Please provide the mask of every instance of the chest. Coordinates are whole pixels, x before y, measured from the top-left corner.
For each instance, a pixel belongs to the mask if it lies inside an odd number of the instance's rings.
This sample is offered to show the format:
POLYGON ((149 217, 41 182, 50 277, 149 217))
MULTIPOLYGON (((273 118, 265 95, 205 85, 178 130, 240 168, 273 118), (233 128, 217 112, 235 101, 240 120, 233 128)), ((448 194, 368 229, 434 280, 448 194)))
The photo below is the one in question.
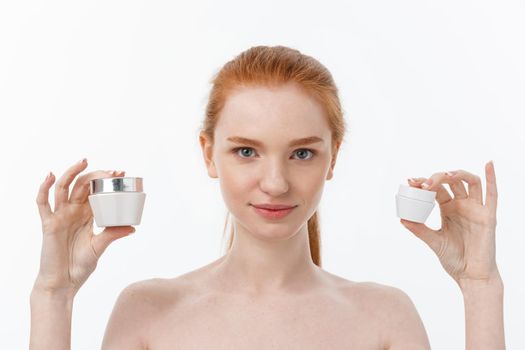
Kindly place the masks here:
POLYGON ((304 350, 333 349, 381 349, 381 329, 372 317, 363 310, 349 302, 325 297, 289 298, 277 298, 265 300, 252 300, 244 298, 226 297, 212 297, 208 296, 177 307, 163 316, 152 328, 148 350, 187 349, 251 349, 255 350, 270 349, 304 350))

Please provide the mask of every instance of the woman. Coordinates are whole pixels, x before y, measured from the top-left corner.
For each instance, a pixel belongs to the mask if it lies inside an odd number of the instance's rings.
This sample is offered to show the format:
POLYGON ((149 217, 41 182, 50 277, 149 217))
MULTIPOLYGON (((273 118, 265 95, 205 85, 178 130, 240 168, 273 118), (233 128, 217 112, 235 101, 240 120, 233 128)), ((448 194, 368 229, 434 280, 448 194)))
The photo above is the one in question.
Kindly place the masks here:
MULTIPOLYGON (((320 242, 317 211, 325 181, 332 178, 337 156, 346 129, 336 87, 328 70, 316 60, 290 48, 258 46, 250 48, 225 65, 215 77, 200 137, 200 143, 209 176, 219 179, 222 193, 233 220, 227 253, 210 264, 172 279, 155 278, 130 284, 119 295, 107 326, 102 346, 104 350, 124 349, 430 349, 429 340, 420 318, 410 298, 398 288, 369 282, 353 282, 321 269, 320 242)), ((426 243, 437 255, 446 272, 458 283, 465 300, 467 349, 504 349, 502 309, 503 285, 495 260, 495 235, 497 195, 493 163, 486 165, 487 197, 483 205, 480 178, 461 169, 453 174, 438 172, 430 177, 410 180, 409 185, 436 191, 442 219, 442 229, 435 231, 422 224, 401 220, 403 225, 426 243), (444 189, 443 183, 449 184, 455 198, 444 189), (468 182, 468 194, 462 181, 468 182)), ((55 176, 48 177, 40 187, 37 199, 43 230, 43 243, 40 269, 31 296, 31 349, 69 349, 72 307, 75 294, 96 267, 99 257, 112 242, 134 231, 131 226, 107 228, 99 235, 93 235, 93 217, 87 200, 89 179, 125 175, 96 171, 79 176, 69 196, 69 185, 88 166, 85 160, 69 168, 57 183, 55 190, 55 211, 51 211, 47 197, 55 176)))

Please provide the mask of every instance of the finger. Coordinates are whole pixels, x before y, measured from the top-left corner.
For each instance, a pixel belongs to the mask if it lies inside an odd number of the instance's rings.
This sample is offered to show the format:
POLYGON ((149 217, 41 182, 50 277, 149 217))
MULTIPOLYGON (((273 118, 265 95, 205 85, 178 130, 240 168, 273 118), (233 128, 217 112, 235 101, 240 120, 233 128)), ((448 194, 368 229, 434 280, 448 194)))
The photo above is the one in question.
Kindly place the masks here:
POLYGON ((481 181, 480 177, 476 175, 461 169, 456 171, 448 172, 452 174, 450 177, 454 179, 465 181, 468 185, 468 197, 471 198, 483 206, 482 197, 482 190, 481 181))
POLYGON ((99 258, 104 252, 111 243, 116 240, 130 235, 135 232, 135 228, 132 226, 116 226, 112 227, 106 227, 102 232, 98 234, 93 236, 91 241, 92 247, 96 257, 99 258))
POLYGON ((109 178, 122 175, 126 172, 122 171, 120 172, 112 171, 105 171, 100 170, 92 172, 83 175, 78 178, 73 187, 70 198, 69 202, 75 204, 82 204, 86 202, 88 198, 90 190, 89 186, 92 179, 105 178, 109 178))
POLYGON ((82 171, 87 167, 87 161, 85 158, 69 168, 60 178, 56 184, 55 189, 55 211, 59 209, 65 205, 68 201, 69 193, 69 187, 74 178, 82 171))
POLYGON ((450 175, 444 172, 439 172, 434 174, 426 181, 422 184, 422 188, 428 190, 433 190, 436 186, 441 185, 445 183, 448 184, 451 190, 454 195, 454 198, 461 199, 468 198, 467 192, 462 182, 455 179, 451 179, 450 175), (429 185, 426 188, 425 185, 429 185))
POLYGON ((410 221, 402 219, 400 219, 401 224, 402 224, 417 237, 424 241, 437 255, 439 251, 441 246, 441 237, 438 231, 434 230, 430 228, 424 224, 410 221))
POLYGON ((485 165, 486 187, 486 194, 485 205, 490 208, 495 218, 496 213, 498 194, 497 190, 495 170, 493 161, 491 161, 485 165))
MULTIPOLYGON (((440 205, 448 202, 452 200, 452 198, 450 194, 447 190, 443 185, 438 185, 440 186, 434 186, 433 191, 437 192, 436 193, 436 200, 440 205)), ((424 178, 413 178, 418 181, 414 183, 414 187, 422 188, 422 184, 428 179, 424 178)))
POLYGON ((49 194, 49 190, 55 179, 55 175, 50 172, 42 184, 40 185, 36 200, 36 201, 40 216, 42 221, 46 220, 48 217, 52 215, 52 211, 49 202, 48 198, 49 194))
POLYGON ((448 182, 447 182, 453 194, 455 199, 465 199, 469 197, 469 195, 465 186, 461 180, 447 173, 448 178, 448 182))

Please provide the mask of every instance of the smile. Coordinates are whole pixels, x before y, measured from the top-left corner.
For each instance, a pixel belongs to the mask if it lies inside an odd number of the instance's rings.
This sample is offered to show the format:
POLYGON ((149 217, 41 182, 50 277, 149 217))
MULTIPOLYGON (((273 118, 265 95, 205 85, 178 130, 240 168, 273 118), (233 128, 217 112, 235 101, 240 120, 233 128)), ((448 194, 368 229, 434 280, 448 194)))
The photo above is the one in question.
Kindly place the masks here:
POLYGON ((295 207, 290 208, 286 209, 276 210, 267 209, 259 208, 252 206, 256 212, 257 213, 263 217, 267 219, 279 219, 284 217, 291 213, 294 208, 295 210, 295 207))

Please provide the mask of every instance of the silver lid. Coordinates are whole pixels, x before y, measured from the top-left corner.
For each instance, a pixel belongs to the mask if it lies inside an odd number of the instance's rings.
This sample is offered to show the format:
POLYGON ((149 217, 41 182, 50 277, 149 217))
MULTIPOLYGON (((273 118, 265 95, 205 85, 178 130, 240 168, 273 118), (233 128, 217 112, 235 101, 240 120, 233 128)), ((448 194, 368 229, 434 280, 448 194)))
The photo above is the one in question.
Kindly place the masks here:
POLYGON ((140 177, 113 177, 111 178, 104 178, 94 179, 90 181, 90 194, 104 193, 113 192, 143 192, 143 179, 140 177))

